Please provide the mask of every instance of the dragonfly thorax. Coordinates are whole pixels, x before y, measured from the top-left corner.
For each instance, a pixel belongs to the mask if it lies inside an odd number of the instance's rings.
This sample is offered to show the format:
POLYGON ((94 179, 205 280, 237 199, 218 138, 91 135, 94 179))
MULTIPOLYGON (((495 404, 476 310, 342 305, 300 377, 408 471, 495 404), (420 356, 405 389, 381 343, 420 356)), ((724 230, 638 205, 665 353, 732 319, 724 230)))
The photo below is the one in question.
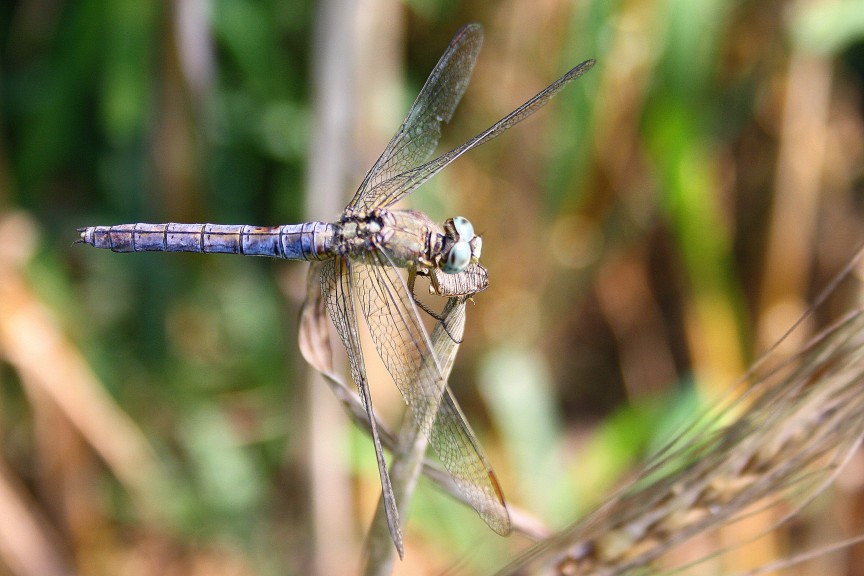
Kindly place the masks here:
POLYGON ((469 264, 478 262, 482 245, 481 239, 474 234, 473 228, 468 220, 462 217, 449 218, 441 227, 421 212, 410 210, 392 210, 380 208, 367 213, 346 211, 339 223, 340 231, 336 241, 339 253, 355 258, 365 258, 371 253, 385 254, 387 258, 380 263, 426 271, 437 267, 449 274, 461 273, 469 264))

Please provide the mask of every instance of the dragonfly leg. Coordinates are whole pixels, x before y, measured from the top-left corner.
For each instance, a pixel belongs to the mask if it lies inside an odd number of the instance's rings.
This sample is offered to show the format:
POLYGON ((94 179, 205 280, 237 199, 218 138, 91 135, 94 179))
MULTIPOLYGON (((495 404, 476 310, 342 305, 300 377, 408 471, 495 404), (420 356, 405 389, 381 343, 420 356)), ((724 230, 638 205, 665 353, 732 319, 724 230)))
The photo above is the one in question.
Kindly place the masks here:
POLYGON ((415 292, 415 282, 418 274, 416 268, 412 266, 408 270, 408 286, 412 299, 417 306, 432 317, 439 322, 443 322, 444 318, 418 299, 415 292))
MULTIPOLYGON (((424 303, 417 298, 415 292, 415 283, 418 273, 415 267, 409 267, 408 272, 408 286, 412 299, 417 306, 440 323, 445 332, 455 344, 461 344, 462 340, 456 338, 451 334, 444 317, 437 313, 424 303)), ((437 287, 433 286, 437 295, 439 291, 437 287)), ((430 281, 435 283, 434 278, 430 276, 430 281)))

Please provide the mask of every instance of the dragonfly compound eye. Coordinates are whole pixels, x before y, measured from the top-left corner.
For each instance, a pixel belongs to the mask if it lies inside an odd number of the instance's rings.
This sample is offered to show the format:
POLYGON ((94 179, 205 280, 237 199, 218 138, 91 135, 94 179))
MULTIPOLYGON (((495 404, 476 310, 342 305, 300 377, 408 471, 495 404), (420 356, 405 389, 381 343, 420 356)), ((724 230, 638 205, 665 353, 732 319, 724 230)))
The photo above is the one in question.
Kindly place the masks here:
POLYGON ((469 220, 460 216, 453 217, 453 225, 461 241, 470 242, 475 235, 473 227, 469 220))
POLYGON ((468 242, 464 241, 458 241, 452 246, 445 259, 441 267, 442 271, 449 274, 453 274, 461 272, 467 267, 471 260, 472 251, 468 242))

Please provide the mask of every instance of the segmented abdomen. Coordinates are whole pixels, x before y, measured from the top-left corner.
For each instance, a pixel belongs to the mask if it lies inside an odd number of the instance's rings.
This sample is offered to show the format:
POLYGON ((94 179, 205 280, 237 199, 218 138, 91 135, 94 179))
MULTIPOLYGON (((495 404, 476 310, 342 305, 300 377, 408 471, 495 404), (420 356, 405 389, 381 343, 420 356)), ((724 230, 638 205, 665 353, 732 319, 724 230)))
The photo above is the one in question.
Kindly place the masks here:
POLYGON ((281 258, 293 260, 324 260, 333 257, 334 224, 310 222, 296 225, 286 225, 268 228, 245 225, 193 224, 169 223, 152 224, 144 223, 88 227, 79 230, 83 242, 98 248, 105 248, 117 252, 163 251, 172 252, 227 253, 281 258))

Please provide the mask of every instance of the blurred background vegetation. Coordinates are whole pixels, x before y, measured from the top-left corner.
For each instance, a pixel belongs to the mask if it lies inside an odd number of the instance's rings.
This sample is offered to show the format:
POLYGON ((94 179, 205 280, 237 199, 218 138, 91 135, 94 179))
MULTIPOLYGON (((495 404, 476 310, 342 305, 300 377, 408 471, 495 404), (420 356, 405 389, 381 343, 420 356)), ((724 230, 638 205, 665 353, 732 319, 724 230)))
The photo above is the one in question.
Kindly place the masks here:
MULTIPOLYGON (((327 560, 352 573, 380 490, 370 441, 345 423, 334 398, 335 421, 308 411, 310 394, 324 386, 309 374, 297 351, 297 315, 305 288, 305 265, 260 259, 180 254, 119 255, 72 244, 80 226, 146 221, 275 224, 334 218, 385 145, 454 32, 468 20, 483 23, 487 37, 471 86, 444 136, 443 151, 492 123, 580 61, 594 57, 598 65, 533 118, 452 165, 408 200, 437 220, 461 213, 482 233, 491 287, 476 298, 451 384, 488 453, 509 499, 555 529, 597 504, 666 432, 731 383, 784 332, 861 243, 864 155, 864 5, 855 0, 729 2, 712 0, 490 2, 357 0, 343 5, 285 0, 177 0, 173 2, 12 0, 0 9, 0 574, 328 574, 327 560), (351 104, 334 137, 318 145, 352 151, 342 197, 325 202, 309 184, 311 148, 321 107, 330 101, 312 88, 315 77, 332 73, 352 76, 341 96, 351 104), (313 469, 322 458, 340 490, 323 506, 310 504, 320 478, 313 469), (337 46, 343 69, 320 70, 315 56, 337 46), (327 34, 335 13, 352 23, 352 35, 327 34), (339 529, 322 539, 323 514, 339 529), (307 441, 324 427, 326 444, 307 441)), ((411 508, 402 573, 488 573, 529 544, 524 538, 499 539, 470 512, 422 481, 411 508)), ((836 498, 795 526, 797 535, 864 531, 861 458, 840 481, 836 498)), ((383 417, 398 423, 402 400, 382 374, 373 392, 383 417)), ((830 566, 799 573, 862 574, 862 554, 852 549, 830 566)), ((789 551, 789 535, 779 532, 768 550, 749 551, 751 564, 789 551)), ((842 295, 827 315, 841 312, 854 295, 842 295)))

